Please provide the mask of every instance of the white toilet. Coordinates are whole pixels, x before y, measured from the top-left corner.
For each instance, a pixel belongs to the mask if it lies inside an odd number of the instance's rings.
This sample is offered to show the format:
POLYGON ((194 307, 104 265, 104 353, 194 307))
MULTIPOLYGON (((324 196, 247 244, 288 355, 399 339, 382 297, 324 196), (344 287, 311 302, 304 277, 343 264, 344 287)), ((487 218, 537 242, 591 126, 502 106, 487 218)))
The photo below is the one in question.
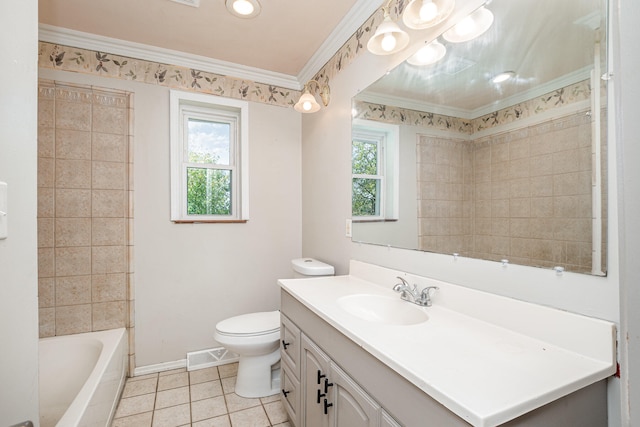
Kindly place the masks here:
MULTIPOLYGON (((280 353, 279 343, 280 337, 280 311, 275 311, 244 314, 226 319, 218 323, 215 330, 214 339, 228 350, 239 355, 239 362, 235 390, 236 395, 248 398, 264 397, 280 393, 280 373, 279 369, 280 353)), ((295 278, 329 276, 334 274, 334 267, 310 258, 292 259, 294 274, 295 278)))

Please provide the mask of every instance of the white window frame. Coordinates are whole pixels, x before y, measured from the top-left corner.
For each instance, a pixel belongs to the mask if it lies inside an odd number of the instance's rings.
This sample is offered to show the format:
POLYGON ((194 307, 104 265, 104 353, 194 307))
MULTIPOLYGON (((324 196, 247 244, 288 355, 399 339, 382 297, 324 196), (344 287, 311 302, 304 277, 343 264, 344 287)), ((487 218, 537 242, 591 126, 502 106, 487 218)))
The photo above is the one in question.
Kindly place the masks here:
POLYGON ((352 144, 354 139, 360 139, 368 141, 378 141, 378 175, 374 176, 352 174, 352 180, 359 177, 381 179, 379 215, 373 216, 351 216, 354 222, 399 220, 399 151, 400 129, 398 125, 354 118, 352 126, 352 144))
POLYGON ((246 222, 249 218, 249 161, 248 102, 244 101, 203 94, 170 90, 170 147, 171 153, 171 222, 246 222), (217 118, 227 119, 233 125, 230 140, 230 165, 220 167, 210 164, 197 164, 198 167, 232 170, 232 199, 230 215, 188 215, 187 210, 187 167, 197 165, 188 162, 187 122, 189 118, 209 120, 217 118))

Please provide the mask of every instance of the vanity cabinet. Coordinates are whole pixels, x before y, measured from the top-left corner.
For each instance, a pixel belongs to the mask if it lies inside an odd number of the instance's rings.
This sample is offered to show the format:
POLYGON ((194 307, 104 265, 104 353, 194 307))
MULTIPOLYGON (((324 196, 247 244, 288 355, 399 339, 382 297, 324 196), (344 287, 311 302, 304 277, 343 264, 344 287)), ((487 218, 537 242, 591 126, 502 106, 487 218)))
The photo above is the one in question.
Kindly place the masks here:
POLYGON ((297 427, 401 427, 394 419, 334 361, 316 344, 308 337, 286 316, 282 315, 283 335, 296 330, 297 335, 281 342, 282 364, 282 401, 292 423, 297 427), (284 344, 298 342, 299 355, 298 359, 289 345, 284 344), (284 333, 285 328, 289 331, 284 333))

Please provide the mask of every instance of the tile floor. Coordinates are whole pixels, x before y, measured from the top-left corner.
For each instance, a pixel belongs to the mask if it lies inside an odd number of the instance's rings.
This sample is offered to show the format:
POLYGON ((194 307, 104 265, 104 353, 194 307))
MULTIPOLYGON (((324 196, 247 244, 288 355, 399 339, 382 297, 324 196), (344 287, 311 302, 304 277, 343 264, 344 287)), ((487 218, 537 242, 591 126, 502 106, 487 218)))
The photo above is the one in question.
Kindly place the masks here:
POLYGON ((237 363, 187 372, 185 368, 130 378, 128 378, 111 427, 181 427, 185 426, 200 427, 291 427, 280 399, 280 395, 257 399, 242 398, 234 393, 235 377, 237 370, 237 363))

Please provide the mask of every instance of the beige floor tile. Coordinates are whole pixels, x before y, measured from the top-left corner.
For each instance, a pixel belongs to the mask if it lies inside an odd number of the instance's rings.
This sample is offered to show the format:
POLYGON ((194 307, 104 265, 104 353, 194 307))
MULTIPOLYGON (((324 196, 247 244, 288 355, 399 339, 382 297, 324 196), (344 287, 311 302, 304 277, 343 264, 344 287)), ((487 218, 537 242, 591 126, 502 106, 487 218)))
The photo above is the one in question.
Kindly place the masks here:
POLYGON ((221 383, 225 394, 232 393, 236 390, 235 389, 236 377, 234 376, 235 377, 223 378, 221 379, 221 383))
POLYGON ((234 393, 226 394, 225 397, 229 413, 238 411, 253 407, 260 406, 261 404, 259 399, 244 398, 239 396, 234 393))
POLYGON ((145 413, 119 418, 114 419, 110 427, 150 427, 151 425, 153 412, 147 412, 145 413))
POLYGON ((188 403, 180 405, 165 408, 154 411, 152 427, 175 427, 189 424, 191 420, 190 413, 190 408, 188 403))
POLYGON ((189 385, 189 378, 187 372, 180 372, 182 373, 177 373, 165 375, 160 375, 158 383, 158 391, 168 390, 169 389, 187 386, 189 385))
POLYGON ((276 427, 293 427, 293 426, 288 420, 287 422, 275 425, 273 426, 276 427))
POLYGON ((272 425, 274 425, 285 422, 289 419, 286 411, 281 401, 276 401, 274 402, 268 403, 264 405, 264 408, 270 421, 272 425))
POLYGON ((223 394, 222 386, 220 380, 216 380, 214 381, 210 381, 197 384, 193 384, 190 386, 191 390, 191 400, 195 401, 218 396, 222 396, 223 394))
POLYGON ((271 396, 264 397, 260 398, 260 399, 263 405, 264 404, 277 401, 281 401, 281 395, 282 394, 278 393, 271 396))
POLYGON ((231 421, 233 427, 270 427, 271 425, 262 406, 251 408, 229 414, 231 421))
POLYGON ((217 417, 208 419, 193 423, 191 427, 231 427, 231 423, 228 415, 224 415, 217 417))
POLYGON ((151 373, 153 374, 148 374, 137 376, 127 378, 127 382, 131 382, 135 381, 146 380, 152 378, 158 378, 158 374, 156 373, 151 373))
POLYGON ((186 369, 187 368, 178 368, 174 369, 163 371, 158 374, 160 376, 164 376, 171 375, 179 373, 183 373, 187 372, 186 369))
POLYGON ((182 404, 189 403, 190 399, 189 387, 181 387, 163 391, 159 391, 156 396, 156 401, 155 406, 156 410, 182 404))
POLYGON ((223 396, 220 396, 197 401, 191 403, 192 421, 199 421, 227 414, 227 408, 225 404, 225 400, 223 396))
POLYGON ((238 363, 230 363, 232 364, 227 364, 218 366, 218 370, 219 372, 220 378, 225 378, 235 376, 237 375, 238 363))
POLYGON ((154 407, 155 393, 121 399, 118 406, 115 416, 115 418, 119 418, 140 413, 152 411, 154 407))
POLYGON ((129 378, 126 382, 123 392, 122 397, 125 398, 147 394, 156 392, 157 382, 157 374, 152 377, 147 379, 132 381, 129 378))
POLYGON ((215 366, 210 368, 200 369, 189 372, 190 380, 190 384, 196 384, 220 379, 218 372, 218 370, 215 366))

